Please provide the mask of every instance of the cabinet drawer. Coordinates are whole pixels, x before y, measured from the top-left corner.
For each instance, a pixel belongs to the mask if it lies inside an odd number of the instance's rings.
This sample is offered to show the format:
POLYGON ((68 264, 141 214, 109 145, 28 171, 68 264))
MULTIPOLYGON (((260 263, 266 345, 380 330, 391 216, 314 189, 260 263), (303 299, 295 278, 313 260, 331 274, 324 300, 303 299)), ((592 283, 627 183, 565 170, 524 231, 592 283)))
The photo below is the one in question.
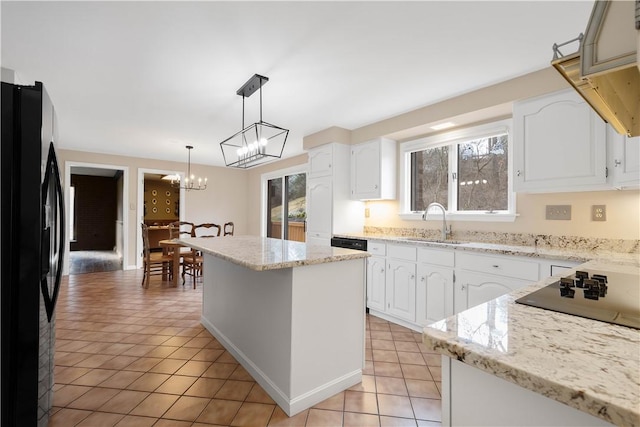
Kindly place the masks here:
POLYGON ((417 257, 417 248, 412 246, 388 245, 387 250, 387 256, 392 258, 410 261, 416 261, 417 257))
POLYGON ((419 248, 418 247, 417 258, 419 262, 432 264, 444 266, 453 267, 454 263, 455 256, 453 251, 449 251, 429 248, 421 248, 423 247, 419 248))
POLYGON ((508 258, 479 255, 475 255, 463 253, 457 254, 457 266, 462 269, 476 271, 485 273, 534 281, 538 281, 538 263, 536 262, 508 258))
POLYGON ((367 243, 367 251, 373 255, 384 256, 386 255, 386 245, 387 244, 379 242, 369 241, 367 243))

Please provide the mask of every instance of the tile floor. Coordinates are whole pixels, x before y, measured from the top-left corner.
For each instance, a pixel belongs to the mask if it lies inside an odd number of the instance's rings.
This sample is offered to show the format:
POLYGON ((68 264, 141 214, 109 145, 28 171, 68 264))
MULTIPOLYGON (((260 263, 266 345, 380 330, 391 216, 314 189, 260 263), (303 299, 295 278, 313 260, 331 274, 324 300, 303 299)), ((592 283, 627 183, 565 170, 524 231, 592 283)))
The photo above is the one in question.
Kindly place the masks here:
POLYGON ((236 426, 440 426, 441 414, 440 387, 440 357, 428 351, 421 343, 420 334, 371 316, 367 316, 366 364, 362 382, 293 417, 289 418, 224 348, 199 323, 201 304, 201 284, 195 291, 190 283, 173 289, 154 276, 148 290, 141 289, 141 270, 70 275, 64 279, 57 307, 54 404, 49 426, 176 426, 231 425, 236 426))

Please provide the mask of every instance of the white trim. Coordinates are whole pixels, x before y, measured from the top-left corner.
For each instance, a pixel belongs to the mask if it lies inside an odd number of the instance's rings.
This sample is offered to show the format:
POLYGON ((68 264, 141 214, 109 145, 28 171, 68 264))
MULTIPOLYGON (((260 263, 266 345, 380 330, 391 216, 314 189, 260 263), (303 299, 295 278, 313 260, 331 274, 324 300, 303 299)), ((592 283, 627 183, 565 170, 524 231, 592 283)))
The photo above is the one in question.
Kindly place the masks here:
MULTIPOLYGON (((142 238, 140 225, 144 220, 144 174, 160 174, 179 175, 181 182, 184 182, 185 172, 183 171, 169 170, 142 168, 138 168, 137 180, 137 205, 136 216, 138 220, 136 222, 136 253, 141 254, 143 250, 142 238)), ((179 220, 183 221, 185 217, 186 211, 185 190, 181 188, 180 191, 180 211, 179 220)), ((142 260, 141 256, 136 256, 135 268, 142 268, 142 260)))
MULTIPOLYGON (((480 138, 494 135, 498 133, 507 133, 508 137, 508 211, 499 211, 494 213, 482 212, 469 212, 459 211, 447 213, 446 218, 453 221, 504 222, 513 222, 518 215, 516 211, 516 198, 513 189, 513 142, 512 119, 505 119, 494 122, 466 128, 405 142, 400 144, 399 201, 399 217, 404 220, 422 220, 422 212, 417 213, 410 210, 410 154, 427 148, 434 148, 459 143, 474 138, 480 138)), ((454 191, 448 191, 448 198, 449 206, 453 206, 454 191)), ((455 150, 449 150, 449 165, 456 164, 450 160, 457 155, 455 150)), ((449 171, 448 180, 451 185, 451 171, 449 171)))
MULTIPOLYGON (((268 203, 267 202, 267 185, 269 180, 279 178, 284 178, 285 176, 305 173, 308 179, 309 172, 307 163, 298 165, 261 174, 260 207, 260 236, 266 237, 266 231, 267 227, 266 220, 268 203)), ((284 189, 284 184, 282 188, 284 189)))
MULTIPOLYGON (((65 211, 70 213, 70 199, 69 194, 71 171, 72 167, 84 167, 98 169, 106 169, 119 170, 123 172, 122 210, 123 209, 122 215, 123 227, 122 226, 123 251, 122 255, 123 259, 122 265, 124 269, 128 269, 129 239, 128 241, 129 221, 128 217, 129 195, 129 166, 81 162, 65 160, 64 187, 65 211)), ((65 250, 67 255, 64 260, 63 275, 68 275, 70 266, 69 262, 70 242, 70 237, 68 231, 69 223, 69 219, 67 218, 64 225, 67 232, 65 234, 65 250)))

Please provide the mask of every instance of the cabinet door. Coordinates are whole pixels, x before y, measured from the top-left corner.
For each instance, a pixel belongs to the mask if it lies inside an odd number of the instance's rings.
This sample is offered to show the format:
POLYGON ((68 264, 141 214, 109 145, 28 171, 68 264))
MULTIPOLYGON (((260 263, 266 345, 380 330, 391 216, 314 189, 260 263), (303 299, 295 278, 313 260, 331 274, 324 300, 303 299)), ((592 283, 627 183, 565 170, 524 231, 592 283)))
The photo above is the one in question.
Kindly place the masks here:
POLYGON ((525 280, 512 278, 501 276, 496 276, 468 271, 459 271, 456 275, 456 283, 454 293, 454 306, 455 314, 472 307, 483 303, 520 288, 533 282, 525 280))
POLYGON ((324 176, 328 176, 332 174, 333 148, 331 144, 327 144, 313 149, 309 151, 309 173, 308 178, 314 178, 324 176))
POLYGON ((631 138, 624 135, 617 134, 610 125, 608 128, 608 143, 610 147, 612 161, 608 170, 612 172, 614 188, 636 188, 640 187, 640 137, 635 137, 631 138))
POLYGON ((416 305, 415 301, 416 279, 415 281, 416 264, 397 260, 387 260, 386 285, 386 291, 387 313, 396 317, 413 322, 415 321, 415 309, 416 305))
POLYGON ((353 199, 376 199, 380 197, 380 158, 381 154, 379 141, 372 141, 354 146, 351 151, 351 195, 353 199))
POLYGON ((307 237, 330 237, 332 230, 332 184, 331 177, 308 179, 307 204, 307 237))
POLYGON ((426 264, 419 264, 417 268, 418 274, 418 280, 416 284, 416 322, 422 326, 441 320, 453 314, 454 288, 454 276, 453 269, 444 267, 426 264))
POLYGON ((385 267, 385 258, 372 256, 367 259, 367 305, 369 308, 381 311, 385 311, 386 274, 385 267))
POLYGON ((582 191, 606 188, 606 125, 586 102, 572 89, 530 99, 516 103, 513 110, 514 130, 513 150, 514 154, 514 191, 558 192, 563 191, 582 191))

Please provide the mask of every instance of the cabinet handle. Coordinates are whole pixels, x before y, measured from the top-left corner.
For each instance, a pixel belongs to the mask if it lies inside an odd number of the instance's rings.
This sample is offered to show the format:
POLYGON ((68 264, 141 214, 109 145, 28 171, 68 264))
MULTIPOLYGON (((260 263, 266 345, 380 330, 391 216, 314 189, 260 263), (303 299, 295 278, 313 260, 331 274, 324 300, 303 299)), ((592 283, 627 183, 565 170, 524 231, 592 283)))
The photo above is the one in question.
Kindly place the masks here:
POLYGON ((461 290, 463 291, 467 288, 466 287, 463 283, 461 286, 461 290))
POLYGON ((415 275, 412 274, 411 276, 411 280, 414 280, 415 279, 415 275))
POLYGON ((328 164, 328 168, 331 168, 333 166, 330 164, 328 164))
POLYGON ((516 176, 521 176, 521 171, 519 170, 516 171, 516 176))
POLYGON ((374 189, 378 189, 378 185, 374 185, 374 189))
POLYGON ((495 264, 491 266, 494 268, 500 268, 500 266, 499 265, 495 265, 495 264))
POLYGON ((614 161, 614 167, 617 167, 621 165, 623 163, 620 160, 616 159, 614 161))
POLYGON ((380 272, 383 273, 385 272, 385 269, 383 268, 382 267, 380 272))
POLYGON ((422 281, 420 282, 425 282, 425 277, 423 276, 421 276, 420 280, 422 281))

